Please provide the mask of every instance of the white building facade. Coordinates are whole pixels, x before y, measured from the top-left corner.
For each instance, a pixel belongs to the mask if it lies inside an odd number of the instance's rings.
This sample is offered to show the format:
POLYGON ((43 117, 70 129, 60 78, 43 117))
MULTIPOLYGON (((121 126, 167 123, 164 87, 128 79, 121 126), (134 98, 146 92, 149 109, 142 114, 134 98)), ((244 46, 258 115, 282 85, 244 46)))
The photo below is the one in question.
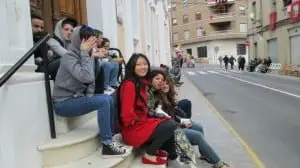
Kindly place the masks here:
MULTIPOLYGON (((35 68, 33 59, 29 59, 20 72, 16 73, 5 85, 0 88, 0 168, 38 168, 42 167, 42 158, 41 153, 37 150, 37 146, 50 140, 50 136, 43 74, 38 74, 33 72, 35 68)), ((169 36, 169 30, 167 4, 166 0, 86 0, 88 25, 103 31, 105 36, 111 40, 111 47, 120 48, 127 62, 133 52, 138 52, 145 53, 153 65, 165 64, 170 65, 171 59, 169 36)), ((33 45, 30 15, 30 0, 0 0, 0 25, 1 29, 0 48, 0 77, 26 53, 33 45)))

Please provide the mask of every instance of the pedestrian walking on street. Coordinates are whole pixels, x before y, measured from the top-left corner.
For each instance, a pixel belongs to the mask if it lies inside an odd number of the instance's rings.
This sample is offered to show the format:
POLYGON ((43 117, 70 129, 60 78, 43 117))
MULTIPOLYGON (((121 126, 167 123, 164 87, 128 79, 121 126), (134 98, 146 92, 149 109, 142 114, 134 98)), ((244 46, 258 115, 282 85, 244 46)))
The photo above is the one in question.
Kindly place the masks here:
POLYGON ((241 59, 241 56, 239 56, 237 60, 238 64, 238 69, 241 70, 241 61, 240 63, 241 59))
POLYGON ((239 67, 243 72, 244 70, 246 61, 244 56, 241 56, 240 60, 239 61, 239 67))
POLYGON ((225 69, 228 70, 229 57, 228 59, 227 55, 225 55, 225 57, 223 59, 225 65, 225 69))
POLYGON ((219 60, 220 67, 222 68, 223 58, 222 56, 219 56, 218 60, 219 60))
POLYGON ((233 70, 234 66, 234 62, 237 60, 232 56, 229 58, 229 62, 231 65, 231 70, 233 70))

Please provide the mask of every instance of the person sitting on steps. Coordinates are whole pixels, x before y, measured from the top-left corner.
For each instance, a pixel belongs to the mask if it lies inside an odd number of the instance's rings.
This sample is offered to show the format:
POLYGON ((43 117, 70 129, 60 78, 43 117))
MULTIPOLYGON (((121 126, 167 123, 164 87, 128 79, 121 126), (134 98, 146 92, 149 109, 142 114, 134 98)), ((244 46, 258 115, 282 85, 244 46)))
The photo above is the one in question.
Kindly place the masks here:
POLYGON ((91 27, 83 25, 83 26, 75 28, 72 36, 70 49, 61 59, 61 63, 57 73, 56 79, 53 92, 54 108, 56 114, 66 117, 71 117, 80 116, 91 112, 97 109, 98 126, 99 126, 101 142, 103 147, 102 150, 102 154, 104 157, 117 156, 122 156, 126 155, 126 149, 121 145, 113 140, 114 125, 116 112, 115 107, 115 102, 111 96, 103 94, 94 94, 95 90, 95 65, 94 58, 104 57, 104 52, 101 50, 93 50, 96 46, 97 38, 94 31, 91 27))
POLYGON ((170 163, 175 162, 177 156, 175 146, 174 132, 177 126, 175 122, 166 118, 163 119, 150 116, 149 109, 147 106, 148 97, 147 92, 149 84, 150 64, 147 57, 142 54, 133 54, 126 65, 124 81, 120 85, 118 94, 120 105, 120 118, 121 132, 124 142, 136 148, 141 148, 142 146, 146 146, 146 152, 142 158, 142 162, 145 164, 165 165, 168 161, 164 159, 167 155, 170 163), (162 151, 162 149, 168 152, 167 153, 162 151))

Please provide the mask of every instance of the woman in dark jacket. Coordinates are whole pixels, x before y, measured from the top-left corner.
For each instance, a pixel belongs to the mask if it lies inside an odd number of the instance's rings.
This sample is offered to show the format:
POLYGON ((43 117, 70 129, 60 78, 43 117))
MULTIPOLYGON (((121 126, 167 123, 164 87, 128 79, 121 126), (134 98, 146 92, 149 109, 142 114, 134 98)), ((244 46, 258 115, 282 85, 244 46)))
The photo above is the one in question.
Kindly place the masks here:
MULTIPOLYGON (((176 94, 174 87, 174 85, 172 79, 167 78, 161 87, 160 91, 158 90, 154 93, 156 101, 162 104, 162 110, 165 112, 180 125, 183 131, 186 135, 192 145, 197 145, 200 153, 202 155, 200 159, 204 160, 211 164, 213 164, 215 168, 230 168, 230 167, 227 163, 223 162, 217 154, 212 148, 206 141, 203 134, 203 130, 202 126, 196 123, 191 121, 190 119, 186 119, 181 117, 184 112, 183 112, 178 108, 176 108, 175 96, 176 94)), ((153 75, 152 74, 153 80, 155 77, 155 71, 153 75)))

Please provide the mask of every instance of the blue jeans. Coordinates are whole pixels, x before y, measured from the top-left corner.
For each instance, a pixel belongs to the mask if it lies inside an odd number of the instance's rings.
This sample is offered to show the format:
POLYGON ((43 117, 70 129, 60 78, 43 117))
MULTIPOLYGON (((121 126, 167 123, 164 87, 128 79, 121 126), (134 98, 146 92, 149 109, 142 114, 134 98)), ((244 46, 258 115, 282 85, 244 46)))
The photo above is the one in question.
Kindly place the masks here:
POLYGON ((100 136, 101 140, 103 144, 107 145, 111 143, 114 129, 114 123, 116 108, 115 110, 115 105, 114 101, 112 97, 108 95, 100 94, 102 95, 97 95, 90 97, 84 97, 72 98, 64 101, 56 102, 54 104, 54 109, 57 114, 61 116, 68 117, 74 117, 83 115, 91 112, 95 110, 97 110, 97 114, 99 131, 101 127, 100 136))
POLYGON ((187 119, 188 118, 191 118, 192 114, 192 104, 190 100, 186 99, 183 99, 177 102, 177 106, 183 110, 186 114, 187 119))
POLYGON ((211 164, 218 164, 221 160, 219 156, 217 154, 212 148, 206 141, 204 137, 203 127, 201 125, 194 122, 192 122, 192 128, 188 129, 188 128, 183 129, 183 131, 186 135, 192 145, 197 145, 199 149, 201 156, 204 156, 208 158, 208 162, 211 164))
POLYGON ((109 87, 110 86, 117 86, 118 82, 118 79, 119 65, 117 62, 102 62, 101 65, 103 66, 104 70, 104 87, 105 89, 109 87))

